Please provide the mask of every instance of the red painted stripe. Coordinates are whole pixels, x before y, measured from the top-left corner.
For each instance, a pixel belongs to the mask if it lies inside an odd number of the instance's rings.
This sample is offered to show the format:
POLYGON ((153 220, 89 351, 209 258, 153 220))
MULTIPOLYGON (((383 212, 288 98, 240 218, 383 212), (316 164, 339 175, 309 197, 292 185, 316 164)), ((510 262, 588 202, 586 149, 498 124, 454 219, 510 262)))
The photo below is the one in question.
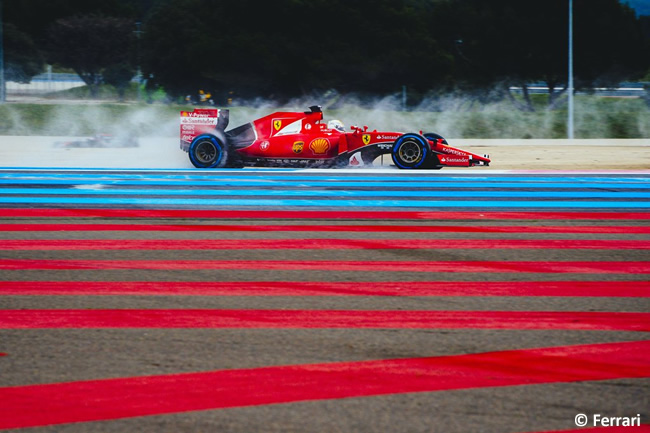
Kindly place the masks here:
POLYGON ((547 296, 570 297, 650 297, 650 281, 532 281, 482 282, 168 282, 137 282, 35 281, 0 281, 0 295, 62 295, 91 296, 95 295, 188 296, 547 296))
POLYGON ((588 312, 496 311, 410 311, 362 310, 227 310, 132 309, 60 310, 0 310, 0 329, 119 328, 147 328, 168 329, 172 328, 283 329, 504 329, 529 330, 601 330, 650 331, 650 313, 588 312))
POLYGON ((86 239, 82 240, 3 240, 0 246, 0 250, 247 250, 270 249, 351 249, 355 250, 360 249, 609 249, 623 250, 632 249, 645 250, 650 249, 650 241, 640 240, 548 240, 512 239, 411 239, 407 240, 397 239, 356 240, 342 239, 205 239, 196 240, 166 239, 143 240, 123 239, 115 240, 97 239, 86 239))
POLYGON ((492 212, 470 211, 464 212, 442 211, 429 212, 409 211, 279 211, 221 210, 151 209, 104 209, 98 208, 76 209, 18 208, 0 208, 0 217, 93 217, 116 218, 187 218, 232 219, 288 219, 309 220, 313 219, 332 220, 366 220, 389 219, 404 220, 499 220, 503 219, 564 220, 645 220, 650 219, 650 212, 554 212, 550 211, 530 212, 492 212))
POLYGON ((650 377, 650 341, 570 346, 437 357, 295 365, 247 369, 234 369, 205 372, 84 381, 0 388, 0 428, 7 429, 104 420, 195 411, 319 400, 466 389, 650 377))
POLYGON ((192 232, 199 231, 217 231, 232 232, 236 231, 251 232, 266 232, 270 231, 289 232, 379 232, 422 233, 577 233, 600 234, 650 234, 650 226, 436 226, 372 225, 227 225, 179 224, 172 225, 164 224, 136 224, 130 223, 116 224, 20 224, 0 224, 0 231, 30 231, 34 232, 47 231, 184 231, 192 232))
POLYGON ((145 270, 281 270, 323 270, 332 272, 341 271, 404 272, 433 272, 442 273, 493 272, 516 273, 524 272, 545 273, 582 273, 593 274, 614 273, 641 274, 650 273, 650 261, 566 261, 545 262, 523 261, 373 261, 308 261, 216 260, 93 260, 51 260, 5 259, 0 261, 0 270, 118 270, 132 269, 145 270))

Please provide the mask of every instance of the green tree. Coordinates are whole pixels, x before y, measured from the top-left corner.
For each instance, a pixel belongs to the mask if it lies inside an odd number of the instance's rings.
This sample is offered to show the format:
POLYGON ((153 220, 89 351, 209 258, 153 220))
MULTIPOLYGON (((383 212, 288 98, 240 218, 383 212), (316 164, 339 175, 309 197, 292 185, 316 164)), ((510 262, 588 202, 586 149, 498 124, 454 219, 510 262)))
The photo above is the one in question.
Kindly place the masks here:
POLYGON ((7 22, 15 25, 22 31, 31 36, 33 40, 40 44, 46 42, 48 29, 57 20, 78 15, 88 15, 93 14, 125 18, 135 21, 142 20, 152 5, 159 0, 105 0, 99 1, 77 0, 13 0, 4 2, 4 17, 7 22))
POLYGON ((344 92, 389 93, 400 89, 402 85, 423 91, 448 79, 452 57, 439 46, 427 18, 431 13, 431 2, 422 0, 357 0, 354 4, 341 0, 278 0, 271 2, 244 0, 233 2, 202 0, 177 0, 160 3, 146 22, 143 44, 145 71, 154 81, 175 94, 191 93, 202 87, 209 87, 218 100, 231 90, 240 95, 282 98, 307 94, 314 90, 334 88, 344 92))
MULTIPOLYGON (((549 105, 554 106, 567 88, 568 20, 568 0, 549 0, 543 3, 515 0, 457 0, 445 3, 438 10, 442 19, 439 27, 448 47, 455 46, 457 75, 471 87, 488 88, 500 85, 503 93, 507 95, 509 86, 517 85, 523 88, 524 105, 514 100, 523 110, 533 111, 534 107, 528 95, 527 82, 544 81, 550 89, 549 105)), ((579 86, 612 85, 625 78, 637 76, 649 65, 648 39, 644 36, 639 22, 631 9, 615 0, 574 0, 574 47, 575 75, 579 86)))
POLYGON ((93 15, 84 15, 59 20, 48 30, 49 40, 47 47, 47 61, 52 64, 56 63, 74 70, 88 86, 93 97, 97 97, 98 87, 104 80, 103 75, 108 68, 119 66, 130 69, 130 76, 134 76, 134 71, 132 59, 134 42, 133 23, 127 19, 93 15))
POLYGON ((106 67, 103 72, 103 81, 107 84, 112 85, 117 90, 119 99, 122 102, 125 98, 125 92, 134 75, 134 71, 133 66, 125 63, 120 64, 116 64, 106 67))
POLYGON ((20 31, 17 27, 12 24, 6 24, 3 28, 3 33, 5 60, 5 79, 7 80, 25 83, 29 83, 32 77, 42 72, 44 68, 44 60, 42 55, 33 41, 27 34, 20 31))

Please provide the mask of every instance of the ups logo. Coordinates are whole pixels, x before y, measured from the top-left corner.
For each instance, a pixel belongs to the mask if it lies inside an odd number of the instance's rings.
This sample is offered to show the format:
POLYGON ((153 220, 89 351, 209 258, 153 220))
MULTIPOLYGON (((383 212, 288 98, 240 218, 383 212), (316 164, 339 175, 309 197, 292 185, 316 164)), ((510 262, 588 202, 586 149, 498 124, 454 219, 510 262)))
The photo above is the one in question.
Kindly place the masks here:
POLYGON ((302 153, 304 146, 304 142, 302 141, 296 141, 298 142, 294 142, 293 145, 292 149, 295 154, 299 154, 302 153))
POLYGON ((318 138, 313 140, 310 144, 310 148, 314 154, 319 155, 324 154, 329 150, 330 146, 329 140, 325 138, 318 138))

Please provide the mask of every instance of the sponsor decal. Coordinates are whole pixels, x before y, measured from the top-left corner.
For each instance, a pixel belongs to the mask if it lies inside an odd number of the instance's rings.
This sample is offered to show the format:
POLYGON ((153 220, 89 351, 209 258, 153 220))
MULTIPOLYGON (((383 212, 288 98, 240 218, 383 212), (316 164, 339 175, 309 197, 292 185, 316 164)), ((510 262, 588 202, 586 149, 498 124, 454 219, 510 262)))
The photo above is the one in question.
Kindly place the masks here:
MULTIPOLYGON (((202 112, 189 112, 183 111, 185 112, 181 112, 182 117, 199 118, 203 118, 210 117, 210 113, 202 112)), ((216 110, 217 112, 217 117, 218 117, 220 110, 216 110)))
POLYGON ((311 149, 314 154, 319 155, 325 154, 330 148, 330 144, 328 139, 324 138, 316 138, 310 143, 309 148, 311 149))
POLYGON ((378 135, 377 138, 381 140, 383 139, 390 140, 395 140, 400 137, 398 136, 400 135, 378 135))
POLYGON ((276 132, 280 130, 282 127, 282 120, 280 119, 274 119, 273 122, 273 127, 276 132))
POLYGON ((360 152, 356 152, 356 153, 352 155, 349 159, 349 166, 355 167, 359 167, 364 166, 363 160, 360 152))
POLYGON ((293 143, 293 145, 292 149, 294 153, 298 154, 302 153, 304 146, 304 142, 302 141, 297 141, 293 143))
POLYGON ((214 114, 214 110, 210 113, 200 112, 181 112, 181 119, 180 117, 181 124, 207 125, 216 125, 218 120, 219 115, 219 111, 217 109, 217 115, 215 116, 210 114, 214 114))
POLYGON ((378 144, 377 147, 383 150, 388 150, 392 149, 393 145, 393 144, 384 143, 382 144, 378 144))
POLYGON ((181 117, 181 124, 207 125, 216 125, 218 121, 218 117, 181 117))
POLYGON ((265 151, 267 151, 270 145, 271 144, 267 141, 265 141, 260 144, 260 150, 265 151))
POLYGON ((363 134, 362 136, 362 140, 365 145, 368 145, 370 143, 371 139, 371 135, 369 134, 363 134))
POLYGON ((440 157, 439 159, 441 163, 467 163, 469 159, 466 157, 455 157, 451 156, 453 157, 440 157))
POLYGON ((465 157, 467 156, 467 153, 451 148, 445 147, 447 148, 442 148, 441 151, 446 153, 448 154, 452 154, 465 157))

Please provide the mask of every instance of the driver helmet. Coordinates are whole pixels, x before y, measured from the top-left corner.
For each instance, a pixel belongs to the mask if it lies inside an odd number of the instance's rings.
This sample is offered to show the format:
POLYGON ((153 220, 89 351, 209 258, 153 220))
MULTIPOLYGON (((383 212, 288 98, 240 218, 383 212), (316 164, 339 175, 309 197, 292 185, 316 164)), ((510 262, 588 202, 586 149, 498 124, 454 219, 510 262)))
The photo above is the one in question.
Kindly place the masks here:
POLYGON ((345 128, 343 123, 339 120, 330 120, 327 125, 328 129, 336 130, 341 132, 345 132, 345 128))

